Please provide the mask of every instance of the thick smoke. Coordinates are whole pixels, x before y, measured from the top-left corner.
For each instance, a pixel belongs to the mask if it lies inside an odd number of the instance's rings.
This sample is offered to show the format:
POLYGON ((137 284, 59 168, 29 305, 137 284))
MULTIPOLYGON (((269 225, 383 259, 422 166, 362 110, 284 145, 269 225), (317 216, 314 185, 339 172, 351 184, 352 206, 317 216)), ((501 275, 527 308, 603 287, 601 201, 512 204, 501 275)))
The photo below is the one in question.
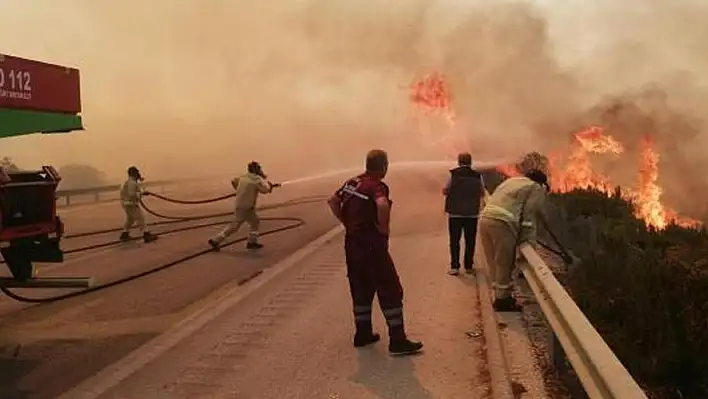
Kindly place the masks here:
MULTIPOLYGON (((696 217, 707 217, 706 204, 695 199, 708 195, 708 180, 704 172, 708 164, 706 124, 708 112, 708 57, 702 49, 708 40, 708 26, 703 22, 708 16, 708 5, 693 1, 680 1, 662 4, 649 4, 639 1, 630 1, 614 8, 604 7, 597 11, 597 19, 601 24, 594 29, 603 29, 605 45, 584 57, 568 71, 581 83, 585 111, 565 122, 565 126, 599 125, 625 145, 627 151, 619 157, 604 157, 596 164, 617 182, 627 186, 636 186, 641 142, 643 138, 651 138, 660 156, 660 184, 664 190, 664 198, 670 206, 696 217)), ((564 132, 551 132, 563 136, 564 132)))
POLYGON ((423 0, 401 0, 383 3, 371 0, 334 2, 323 0, 269 3, 210 1, 199 7, 187 0, 105 3, 83 0, 36 10, 22 2, 14 2, 25 11, 25 24, 11 27, 24 31, 27 44, 11 48, 18 55, 75 65, 82 69, 86 132, 62 137, 24 138, 13 143, 16 148, 30 147, 48 159, 77 161, 79 157, 111 173, 122 171, 127 164, 141 164, 148 175, 195 172, 240 171, 248 160, 259 159, 272 171, 293 171, 300 174, 360 164, 364 150, 378 146, 388 149, 394 159, 436 158, 440 155, 417 133, 408 101, 409 84, 418 76, 438 69, 450 79, 454 90, 459 134, 471 135, 477 159, 522 151, 518 138, 532 135, 534 123, 564 110, 555 104, 569 105, 572 91, 554 62, 548 44, 545 20, 532 7, 523 5, 469 6, 441 3, 435 6, 423 0), (50 22, 56 21, 50 40, 28 28, 50 22))
MULTIPOLYGON (((702 51, 708 31, 706 6, 685 0, 659 6, 638 1, 533 5, 529 2, 392 0, 329 1, 323 0, 251 2, 220 0, 199 3, 189 0, 169 0, 106 2, 80 0, 35 4, 19 0, 0 2, 0 33, 13 39, 2 52, 76 66, 82 70, 85 132, 53 137, 24 137, 3 142, 4 154, 33 162, 90 163, 114 175, 121 175, 126 165, 137 164, 151 177, 181 174, 239 173, 251 159, 260 159, 273 178, 287 178, 360 164, 365 151, 375 146, 388 149, 393 159, 430 159, 442 155, 419 135, 408 101, 409 84, 417 77, 435 70, 444 74, 452 87, 457 121, 455 133, 469 137, 475 158, 493 158, 566 148, 572 132, 591 122, 609 123, 611 129, 631 150, 646 131, 655 136, 662 152, 663 183, 670 192, 706 184, 697 172, 704 161, 705 85, 708 81, 708 57, 702 51)), ((636 170, 636 155, 626 154, 613 169, 636 170)), ((618 180, 634 179, 629 172, 618 180)))

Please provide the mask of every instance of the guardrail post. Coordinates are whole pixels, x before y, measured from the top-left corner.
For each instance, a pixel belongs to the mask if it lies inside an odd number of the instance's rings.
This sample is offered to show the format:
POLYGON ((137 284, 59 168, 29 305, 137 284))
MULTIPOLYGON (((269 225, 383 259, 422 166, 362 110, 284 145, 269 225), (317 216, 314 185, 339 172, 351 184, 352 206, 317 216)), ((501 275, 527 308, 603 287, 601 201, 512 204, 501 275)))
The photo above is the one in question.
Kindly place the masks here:
POLYGON ((100 198, 100 194, 99 192, 95 192, 94 198, 95 202, 99 202, 100 198))
POLYGON ((551 333, 549 348, 551 359, 552 364, 554 368, 559 375, 563 375, 567 372, 567 368, 566 359, 565 353, 555 333, 551 333))
POLYGON ((66 196, 65 197, 65 205, 68 206, 70 205, 70 196, 68 195, 66 196))

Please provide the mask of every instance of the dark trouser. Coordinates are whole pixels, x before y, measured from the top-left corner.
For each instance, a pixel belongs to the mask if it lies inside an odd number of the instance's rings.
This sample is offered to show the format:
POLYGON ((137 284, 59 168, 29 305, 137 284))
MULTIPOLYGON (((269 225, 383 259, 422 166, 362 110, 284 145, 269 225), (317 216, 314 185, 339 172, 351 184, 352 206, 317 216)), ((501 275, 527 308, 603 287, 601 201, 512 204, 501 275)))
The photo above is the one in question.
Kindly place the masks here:
POLYGON ((464 232, 464 241, 465 245, 464 258, 464 266, 469 269, 473 267, 476 237, 477 233, 478 218, 449 217, 449 236, 450 244, 451 268, 456 269, 460 269, 460 241, 464 232))
POLYGON ((382 311, 387 321, 390 339, 393 341, 406 339, 403 321, 403 290, 393 261, 388 251, 388 239, 384 237, 345 237, 345 249, 348 277, 353 304, 354 315, 357 335, 365 336, 372 333, 372 322, 371 317, 373 300, 376 293, 382 311))

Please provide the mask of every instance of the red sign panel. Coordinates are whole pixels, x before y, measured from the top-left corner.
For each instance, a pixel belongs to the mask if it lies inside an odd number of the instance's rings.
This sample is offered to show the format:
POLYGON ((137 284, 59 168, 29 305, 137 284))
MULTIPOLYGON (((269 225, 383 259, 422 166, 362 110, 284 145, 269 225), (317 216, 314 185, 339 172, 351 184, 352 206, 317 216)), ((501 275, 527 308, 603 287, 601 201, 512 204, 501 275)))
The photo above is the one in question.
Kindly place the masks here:
POLYGON ((4 55, 0 53, 0 108, 77 114, 81 112, 80 85, 79 71, 77 69, 4 55))

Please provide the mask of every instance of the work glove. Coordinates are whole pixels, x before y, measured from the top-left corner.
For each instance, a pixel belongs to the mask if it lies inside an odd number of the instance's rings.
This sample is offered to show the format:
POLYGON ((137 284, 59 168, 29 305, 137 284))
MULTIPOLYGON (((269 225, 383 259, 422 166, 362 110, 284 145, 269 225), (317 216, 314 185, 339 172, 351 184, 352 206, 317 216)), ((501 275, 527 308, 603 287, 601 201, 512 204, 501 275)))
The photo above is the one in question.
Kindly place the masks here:
POLYGON ((148 191, 144 191, 142 194, 142 196, 151 196, 154 194, 148 191))
POLYGON ((282 184, 280 183, 270 183, 271 188, 275 188, 282 187, 282 184))

